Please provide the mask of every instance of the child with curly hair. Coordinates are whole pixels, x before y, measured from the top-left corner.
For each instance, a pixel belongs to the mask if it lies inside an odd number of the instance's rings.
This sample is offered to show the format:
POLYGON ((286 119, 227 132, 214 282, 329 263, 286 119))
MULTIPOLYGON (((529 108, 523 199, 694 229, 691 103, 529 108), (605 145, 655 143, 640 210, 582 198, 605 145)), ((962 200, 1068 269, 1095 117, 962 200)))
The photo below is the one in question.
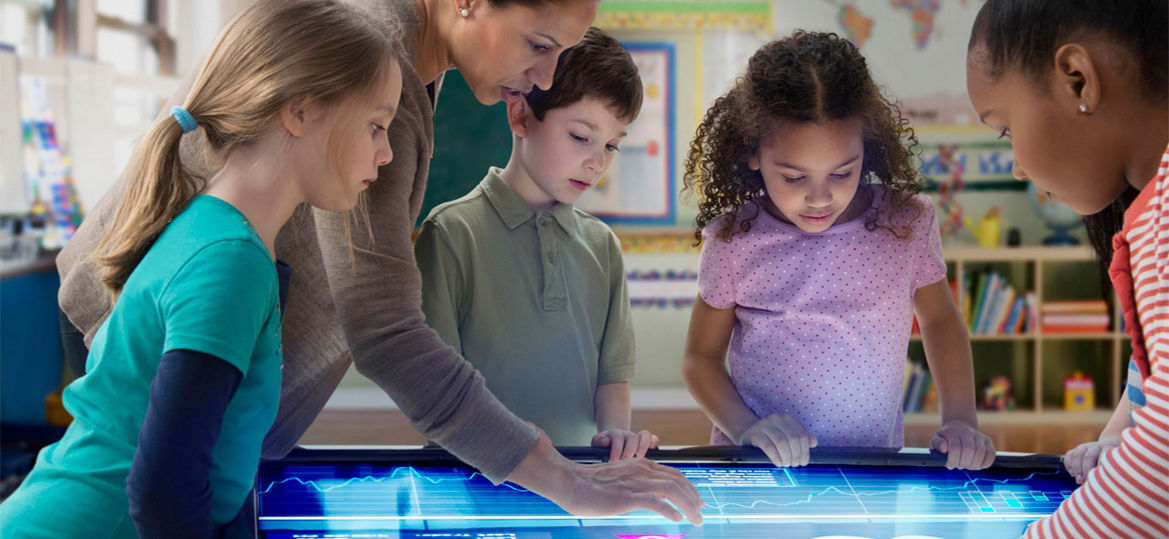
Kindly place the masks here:
POLYGON ((947 455, 948 468, 987 468, 996 454, 991 440, 977 430, 971 349, 966 328, 951 296, 941 252, 939 228, 931 201, 921 194, 910 150, 917 140, 896 105, 881 94, 856 46, 834 34, 798 31, 786 38, 765 45, 750 58, 746 74, 708 110, 690 147, 684 191, 699 197, 696 239, 702 241, 698 296, 692 314, 682 363, 686 385, 715 426, 711 443, 758 446, 779 466, 805 465, 812 446, 896 448, 903 446, 902 379, 913 314, 917 314, 929 366, 941 396, 942 425, 930 445, 947 455))

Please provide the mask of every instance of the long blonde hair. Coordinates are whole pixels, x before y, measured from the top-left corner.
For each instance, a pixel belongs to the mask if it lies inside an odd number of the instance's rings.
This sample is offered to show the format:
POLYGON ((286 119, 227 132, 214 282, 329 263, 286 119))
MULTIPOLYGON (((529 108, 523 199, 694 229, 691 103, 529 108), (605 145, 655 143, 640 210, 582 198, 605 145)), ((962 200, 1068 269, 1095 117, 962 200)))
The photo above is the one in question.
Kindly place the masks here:
MULTIPOLYGON (((202 129, 209 151, 219 156, 259 138, 284 104, 301 97, 329 106, 348 97, 377 90, 400 53, 398 25, 383 12, 376 15, 340 0, 260 0, 235 17, 216 39, 183 105, 202 129)), ((118 295, 129 276, 166 227, 206 185, 206 180, 183 165, 180 155, 181 125, 168 115, 157 121, 139 142, 126 169, 127 188, 114 217, 95 254, 103 270, 102 281, 112 294, 118 295)))

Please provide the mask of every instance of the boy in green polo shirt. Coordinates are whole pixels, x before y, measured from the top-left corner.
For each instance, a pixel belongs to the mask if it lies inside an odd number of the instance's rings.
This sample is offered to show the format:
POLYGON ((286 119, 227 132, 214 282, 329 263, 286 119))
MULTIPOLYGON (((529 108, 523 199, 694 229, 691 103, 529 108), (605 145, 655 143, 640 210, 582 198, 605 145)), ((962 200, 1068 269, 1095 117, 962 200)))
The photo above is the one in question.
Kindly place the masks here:
POLYGON ((634 372, 634 340, 620 244, 607 225, 571 205, 601 179, 641 106, 642 85, 632 57, 615 39, 591 27, 580 43, 561 53, 550 90, 533 89, 527 96, 513 95, 506 105, 513 137, 513 151, 505 169, 491 168, 481 183, 463 198, 436 207, 423 223, 414 250, 423 281, 423 309, 429 324, 483 374, 492 393, 513 412, 546 431, 556 445, 609 447, 612 459, 642 456, 659 441, 647 431, 631 432, 629 380, 634 372))

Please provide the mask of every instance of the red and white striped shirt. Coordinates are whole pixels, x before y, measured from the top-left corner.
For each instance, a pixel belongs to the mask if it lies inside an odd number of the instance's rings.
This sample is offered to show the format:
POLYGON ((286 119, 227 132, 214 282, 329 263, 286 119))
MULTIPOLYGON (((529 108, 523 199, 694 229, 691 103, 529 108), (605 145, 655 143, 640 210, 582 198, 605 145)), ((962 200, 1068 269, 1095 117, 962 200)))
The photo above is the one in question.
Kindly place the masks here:
POLYGON ((1112 276, 1126 313, 1127 325, 1140 333, 1134 336, 1134 361, 1141 351, 1147 354, 1140 371, 1148 374, 1143 383, 1146 405, 1133 413, 1134 427, 1124 430, 1121 445, 1104 453, 1084 484, 1065 500, 1054 514, 1032 524, 1024 536, 1029 538, 1108 537, 1169 537, 1169 151, 1167 147, 1156 176, 1144 189, 1127 211, 1121 236, 1115 256, 1124 258, 1114 262, 1112 276), (1127 280, 1115 270, 1128 262, 1127 280))

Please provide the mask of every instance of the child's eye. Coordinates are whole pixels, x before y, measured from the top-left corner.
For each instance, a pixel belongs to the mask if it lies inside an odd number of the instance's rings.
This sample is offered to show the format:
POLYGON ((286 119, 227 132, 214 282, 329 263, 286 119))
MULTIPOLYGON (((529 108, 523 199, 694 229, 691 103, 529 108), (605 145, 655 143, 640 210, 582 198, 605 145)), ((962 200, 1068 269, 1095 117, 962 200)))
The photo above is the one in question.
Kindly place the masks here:
POLYGON ((1001 139, 1005 138, 1009 139, 1010 137, 1010 130, 1007 128, 1003 128, 1005 129, 1001 130, 998 138, 1001 139))
POLYGON ((620 152, 620 148, 616 145, 612 144, 610 144, 606 145, 606 151, 616 152, 620 152))
POLYGON ((530 46, 534 51, 538 53, 546 51, 551 50, 550 46, 531 41, 529 41, 530 46))
POLYGON ((371 125, 371 133, 376 135, 378 131, 385 131, 386 129, 385 127, 377 123, 375 123, 371 122, 370 127, 371 125))
POLYGON ((851 170, 848 172, 842 173, 838 173, 830 174, 831 177, 837 179, 841 179, 841 180, 850 178, 852 174, 851 170))
POLYGON ((569 133, 569 136, 575 141, 581 143, 588 143, 590 139, 573 133, 569 133))
POLYGON ((784 175, 783 177, 787 182, 792 183, 798 182, 804 179, 804 176, 792 177, 791 177, 784 175))

